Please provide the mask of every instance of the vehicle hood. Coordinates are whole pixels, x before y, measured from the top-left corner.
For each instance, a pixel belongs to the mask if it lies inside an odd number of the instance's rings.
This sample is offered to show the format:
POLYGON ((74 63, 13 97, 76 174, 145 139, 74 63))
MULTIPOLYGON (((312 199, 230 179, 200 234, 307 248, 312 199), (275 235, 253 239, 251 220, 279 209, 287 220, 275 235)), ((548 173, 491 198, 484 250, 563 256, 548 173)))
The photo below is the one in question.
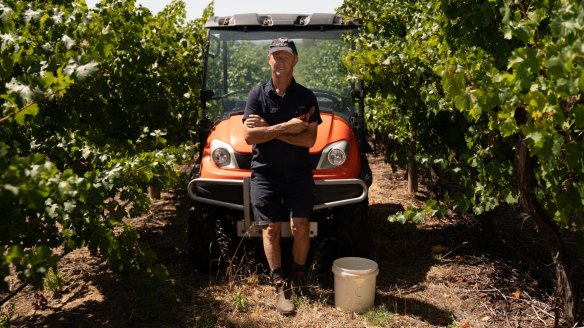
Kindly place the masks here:
MULTIPOLYGON (((320 153, 330 143, 343 139, 349 139, 349 136, 353 136, 352 129, 345 120, 331 113, 321 113, 322 123, 318 126, 317 139, 313 147, 310 148, 310 153, 320 153)), ((211 133, 209 140, 218 139, 226 142, 230 144, 237 153, 247 153, 251 154, 252 150, 252 146, 247 144, 244 138, 244 128, 242 119, 243 115, 234 115, 216 125, 211 133)))

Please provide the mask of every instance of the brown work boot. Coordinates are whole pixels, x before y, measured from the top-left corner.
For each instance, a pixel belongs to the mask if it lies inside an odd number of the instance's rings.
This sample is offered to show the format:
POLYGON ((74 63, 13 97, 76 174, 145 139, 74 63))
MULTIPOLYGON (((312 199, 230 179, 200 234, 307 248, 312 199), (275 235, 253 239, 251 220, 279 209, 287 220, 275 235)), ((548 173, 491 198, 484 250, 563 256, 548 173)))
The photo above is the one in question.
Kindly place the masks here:
POLYGON ((280 280, 275 282, 277 294, 277 300, 276 307, 278 312, 284 315, 289 315, 294 314, 295 310, 295 306, 292 300, 292 296, 291 289, 288 285, 284 280, 280 280))

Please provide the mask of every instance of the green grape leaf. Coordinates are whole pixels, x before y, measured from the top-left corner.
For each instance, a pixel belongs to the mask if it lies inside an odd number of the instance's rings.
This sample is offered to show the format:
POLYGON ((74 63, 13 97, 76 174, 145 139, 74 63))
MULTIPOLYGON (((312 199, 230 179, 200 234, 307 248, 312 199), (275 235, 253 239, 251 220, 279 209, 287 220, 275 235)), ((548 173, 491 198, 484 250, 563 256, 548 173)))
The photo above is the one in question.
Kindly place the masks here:
POLYGON ((548 69, 549 73, 554 75, 557 76, 561 76, 565 75, 566 71, 566 61, 562 58, 559 56, 551 56, 546 62, 546 68, 548 69))
POLYGON ((574 120, 575 126, 578 128, 584 128, 584 105, 578 105, 573 108, 572 113, 574 120))
POLYGON ((35 116, 38 114, 39 108, 38 104, 37 103, 33 103, 28 105, 22 110, 17 113, 14 118, 16 122, 20 125, 22 125, 25 123, 26 115, 35 116))
POLYGON ((13 71, 14 63, 12 56, 8 55, 1 55, 0 58, 0 77, 4 80, 8 79, 12 75, 13 71))

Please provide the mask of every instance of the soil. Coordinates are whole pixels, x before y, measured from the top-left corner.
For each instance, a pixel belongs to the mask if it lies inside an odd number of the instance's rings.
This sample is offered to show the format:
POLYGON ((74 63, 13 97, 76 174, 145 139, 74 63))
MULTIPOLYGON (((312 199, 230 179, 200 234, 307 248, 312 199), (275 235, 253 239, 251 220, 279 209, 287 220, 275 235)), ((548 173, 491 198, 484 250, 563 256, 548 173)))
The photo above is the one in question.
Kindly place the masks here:
MULTIPOLYGON (((128 220, 156 252, 170 274, 164 282, 153 283, 138 276, 123 277, 113 272, 107 264, 86 249, 78 250, 61 259, 59 270, 67 279, 61 292, 35 291, 28 287, 11 300, 15 308, 10 322, 16 327, 376 327, 554 327, 553 269, 549 264, 549 258, 530 221, 517 218, 509 209, 501 209, 484 218, 452 215, 445 219, 429 218, 421 223, 389 223, 388 216, 411 206, 420 206, 431 196, 423 182, 415 196, 408 193, 404 171, 393 172, 380 155, 371 155, 370 160, 374 178, 369 197, 369 212, 373 244, 372 257, 379 265, 374 309, 364 314, 346 313, 335 309, 333 279, 331 272, 316 272, 312 275, 314 300, 297 299, 298 310, 295 316, 283 317, 275 311, 275 295, 263 272, 251 269, 256 261, 250 256, 215 274, 202 274, 194 270, 186 255, 186 225, 190 201, 184 190, 171 190, 162 193, 161 199, 153 201, 150 213, 138 219, 128 220)), ((8 304, 3 306, 3 313, 9 312, 8 304)))

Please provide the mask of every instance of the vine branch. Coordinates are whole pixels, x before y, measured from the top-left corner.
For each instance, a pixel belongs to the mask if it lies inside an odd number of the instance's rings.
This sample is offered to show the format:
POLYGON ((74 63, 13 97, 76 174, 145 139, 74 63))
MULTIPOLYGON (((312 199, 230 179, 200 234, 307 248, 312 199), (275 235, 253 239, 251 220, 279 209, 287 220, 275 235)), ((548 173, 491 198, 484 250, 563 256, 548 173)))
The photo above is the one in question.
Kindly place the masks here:
MULTIPOLYGON (((23 107, 12 113, 7 115, 4 117, 0 118, 0 123, 2 123, 7 120, 14 117, 23 111, 38 103, 38 101, 32 101, 23 107)), ((68 86, 63 88, 57 90, 57 91, 49 93, 43 97, 43 100, 60 93, 70 87, 68 86)))

